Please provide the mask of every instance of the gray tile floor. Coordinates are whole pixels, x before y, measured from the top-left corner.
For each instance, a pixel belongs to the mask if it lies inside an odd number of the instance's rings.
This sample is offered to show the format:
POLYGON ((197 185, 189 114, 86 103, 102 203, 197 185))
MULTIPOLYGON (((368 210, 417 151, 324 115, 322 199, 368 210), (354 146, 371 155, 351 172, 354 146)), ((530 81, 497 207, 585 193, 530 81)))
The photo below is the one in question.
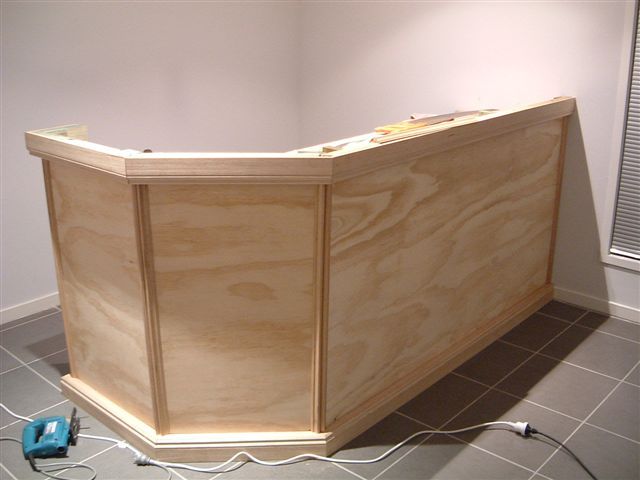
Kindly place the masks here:
MULTIPOLYGON (((640 325, 552 301, 512 331, 345 447, 335 455, 342 458, 372 458, 416 431, 424 429, 452 429, 493 420, 527 421, 540 430, 566 442, 601 479, 640 479, 640 325)), ((312 461, 289 466, 272 468, 247 464, 234 471, 219 475, 174 471, 173 479, 367 479, 552 479, 559 480, 589 478, 566 453, 550 442, 534 438, 522 438, 512 432, 497 430, 472 432, 453 436, 433 435, 416 439, 385 460, 375 464, 342 466, 312 461)), ((54 309, 0 326, 0 400, 16 413, 33 417, 69 414, 73 405, 60 394, 58 381, 68 370, 60 310, 54 309)), ((96 468, 100 480, 165 479, 166 473, 154 467, 136 467, 129 453, 111 444, 81 439, 78 446, 70 448, 70 460, 83 462, 96 468)), ((33 472, 22 458, 20 444, 4 441, 0 445, 0 478, 26 480, 44 477, 33 472)), ((1 412, 0 437, 20 437, 23 424, 1 412)), ((117 436, 96 420, 83 413, 84 434, 117 436)), ((68 471, 63 474, 72 478, 87 478, 87 471, 68 471)))

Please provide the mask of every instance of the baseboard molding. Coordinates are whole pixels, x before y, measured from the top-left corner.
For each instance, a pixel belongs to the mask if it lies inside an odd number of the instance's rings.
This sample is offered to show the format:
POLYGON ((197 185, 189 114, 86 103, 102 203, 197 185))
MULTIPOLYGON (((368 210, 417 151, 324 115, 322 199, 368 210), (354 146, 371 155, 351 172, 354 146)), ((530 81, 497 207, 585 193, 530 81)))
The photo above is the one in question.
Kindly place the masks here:
POLYGON ((16 305, 0 310, 0 325, 19 319, 23 317, 37 313, 59 305, 59 296, 58 291, 17 305, 16 305))
POLYGON ((78 406, 120 435, 137 449, 157 460, 173 462, 198 462, 226 460, 239 451, 246 451, 266 460, 276 460, 306 453, 310 453, 324 456, 328 455, 327 445, 332 433, 315 433, 310 431, 278 432, 203 433, 195 434, 177 434, 157 435, 154 429, 98 392, 82 381, 69 375, 64 375, 61 380, 62 393, 78 406))
POLYGON ((636 323, 640 323, 640 309, 610 301, 606 299, 602 299, 571 290, 555 287, 554 290, 554 299, 579 306, 585 308, 615 316, 636 323))

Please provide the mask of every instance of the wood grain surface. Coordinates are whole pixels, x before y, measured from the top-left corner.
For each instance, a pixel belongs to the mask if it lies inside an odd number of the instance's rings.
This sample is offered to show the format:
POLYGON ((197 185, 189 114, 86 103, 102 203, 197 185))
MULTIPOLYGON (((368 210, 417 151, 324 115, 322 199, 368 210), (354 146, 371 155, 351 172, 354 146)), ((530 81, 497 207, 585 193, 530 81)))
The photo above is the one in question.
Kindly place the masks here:
POLYGON ((133 201, 131 187, 115 179, 66 164, 52 163, 48 169, 52 204, 60 259, 59 263, 61 290, 63 294, 63 313, 70 355, 73 359, 73 375, 146 423, 153 425, 153 417, 145 339, 144 306, 134 227, 133 201))
POLYGON ((334 184, 332 205, 327 393, 327 427, 356 413, 362 404, 385 392, 392 384, 444 352, 528 295, 545 285, 551 238, 563 120, 554 120, 437 154, 384 168, 334 184))
POLYGON ((150 185, 149 206, 155 265, 158 314, 162 344, 170 433, 190 433, 310 430, 312 421, 312 367, 315 313, 315 255, 319 188, 311 185, 150 185))

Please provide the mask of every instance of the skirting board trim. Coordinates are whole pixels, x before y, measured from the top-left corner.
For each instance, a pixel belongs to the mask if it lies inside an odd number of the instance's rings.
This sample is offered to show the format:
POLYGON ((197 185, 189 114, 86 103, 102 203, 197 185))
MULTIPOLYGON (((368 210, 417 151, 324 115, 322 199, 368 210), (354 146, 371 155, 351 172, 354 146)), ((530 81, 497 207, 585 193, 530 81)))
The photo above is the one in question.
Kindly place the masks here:
POLYGON ((602 299, 564 288, 554 287, 554 299, 563 302, 573 304, 580 307, 615 316, 628 321, 636 323, 640 323, 640 309, 610 301, 606 299, 602 299))
POLYGON ((19 304, 0 310, 0 325, 22 318, 26 316, 38 313, 51 308, 57 307, 59 304, 59 296, 58 291, 50 294, 19 304))
POLYGON ((327 446, 331 433, 316 433, 308 431, 292 432, 256 432, 220 434, 178 434, 156 435, 153 428, 133 416, 77 378, 66 375, 61 379, 62 393, 74 403, 120 435, 133 446, 154 459, 165 461, 193 462, 226 460, 239 451, 244 449, 262 459, 280 459, 304 453, 312 453, 320 455, 328 455, 327 446))

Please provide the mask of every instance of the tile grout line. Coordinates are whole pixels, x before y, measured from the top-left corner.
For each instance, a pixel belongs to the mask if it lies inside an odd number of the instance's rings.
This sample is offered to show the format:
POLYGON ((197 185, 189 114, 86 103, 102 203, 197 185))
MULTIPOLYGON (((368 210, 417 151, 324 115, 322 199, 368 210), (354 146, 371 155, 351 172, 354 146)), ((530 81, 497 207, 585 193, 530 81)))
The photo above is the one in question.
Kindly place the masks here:
POLYGON ((349 473, 362 480, 367 480, 366 478, 352 471, 343 465, 342 465, 338 463, 333 463, 331 464, 349 473))
MULTIPOLYGON (((407 456, 431 437, 430 435, 411 449, 406 454, 399 458, 373 478, 372 480, 376 480, 383 474, 407 456)), ((488 389, 475 399, 442 425, 441 427, 444 427, 477 402, 492 390, 488 389)), ((541 350, 572 326, 576 322, 588 313, 588 311, 584 311, 581 315, 576 318, 573 323, 568 323, 567 326, 540 348, 541 350)), ((503 377, 493 384, 496 385, 505 379, 532 358, 536 354, 532 354, 515 367, 503 377)))
MULTIPOLYGON (((88 461, 93 459, 113 449, 118 447, 118 444, 114 444, 76 463, 84 464, 88 461)), ((188 480, 182 475, 178 472, 172 469, 167 468, 167 470, 181 478, 183 480, 188 480)), ((57 473, 51 476, 56 477, 61 474, 72 469, 68 468, 57 473)))
MULTIPOLYGON (((430 439, 434 434, 428 434, 422 441, 417 443, 414 447, 410 448, 408 451, 393 462, 372 478, 371 480, 376 480, 390 469, 397 464, 416 449, 430 439)), ((392 412, 401 416, 405 415, 396 410, 396 411, 392 412)), ((442 425, 446 425, 449 421, 442 423, 442 425)))
POLYGON ((0 462, 0 468, 6 472, 11 478, 13 480, 18 480, 8 469, 5 465, 0 462))
POLYGON ((57 351, 31 361, 27 362, 26 361, 24 365, 20 365, 16 367, 14 367, 5 371, 0 372, 0 376, 5 374, 16 370, 26 365, 30 365, 39 361, 43 360, 52 356, 63 352, 67 350, 67 348, 63 348, 63 349, 57 351))
POLYGON ((21 326, 30 324, 31 323, 49 317, 58 313, 61 313, 61 310, 57 309, 54 311, 35 318, 16 325, 0 329, 0 334, 2 334, 10 330, 21 327, 21 326))
POLYGON ((640 341, 632 339, 616 334, 609 332, 599 330, 586 326, 577 324, 574 326, 587 330, 589 330, 595 333, 609 336, 623 340, 640 345, 640 341))
MULTIPOLYGON (((441 434, 458 441, 464 443, 469 446, 476 449, 484 452, 490 455, 513 465, 524 469, 530 472, 534 472, 533 468, 527 467, 507 458, 483 448, 470 442, 468 442, 451 434, 441 434)), ((398 411, 394 412, 395 413, 406 418, 426 427, 430 429, 434 430, 434 427, 415 418, 398 411)), ((429 436, 434 436, 437 434, 432 434, 429 436)))
POLYGON ((540 352, 536 352, 528 348, 503 340, 499 339, 498 342, 530 352, 549 359, 587 371, 591 373, 611 379, 616 381, 620 381, 622 379, 600 372, 596 371, 580 365, 555 357, 551 355, 540 352))
MULTIPOLYGON (((611 390, 596 406, 585 418, 573 431, 565 440, 562 444, 566 444, 576 433, 581 427, 587 423, 589 419, 609 398, 618 388, 622 384, 624 379, 628 377, 634 369, 640 365, 640 361, 637 361, 633 366, 628 372, 611 390)), ((558 446, 543 463, 529 479, 532 480, 539 472, 555 455, 562 447, 558 446)))
MULTIPOLYGON (((70 402, 68 401, 70 400, 66 399, 62 401, 53 405, 47 407, 31 414, 27 415, 27 417, 32 417, 65 403, 70 402)), ((0 431, 4 429, 19 423, 23 420, 16 420, 13 422, 8 424, 1 427, 0 426, 0 431)))
POLYGON ((180 479, 185 480, 189 480, 181 474, 177 469, 169 468, 167 469, 173 474, 177 475, 180 479))
POLYGON ((434 434, 428 434, 424 440, 418 443, 412 448, 411 448, 404 454, 397 459, 388 466, 381 471, 370 480, 376 480, 382 475, 392 468, 419 447, 431 438, 434 434))
MULTIPOLYGON (((76 463, 80 464, 84 464, 88 461, 112 449, 117 447, 117 444, 114 444, 110 446, 76 463)), ((63 470, 53 475, 48 475, 51 477, 56 477, 59 475, 72 469, 74 467, 72 467, 63 470)))
POLYGON ((640 441, 630 438, 618 433, 609 430, 600 426, 590 423, 588 421, 584 423, 584 424, 596 429, 600 430, 606 433, 613 435, 631 442, 636 444, 640 446, 640 441))
POLYGON ((233 470, 234 469, 240 464, 247 463, 245 462, 234 462, 233 464, 228 467, 228 468, 221 472, 215 473, 214 476, 209 479, 209 480, 213 480, 217 478, 221 475, 223 475, 228 472, 233 470))
POLYGON ((549 407, 537 403, 525 398, 520 397, 510 392, 503 390, 496 386, 492 386, 480 381, 456 372, 452 373, 457 376, 466 380, 471 381, 478 384, 497 392, 504 394, 513 398, 542 408, 551 412, 558 414, 575 421, 580 422, 581 419, 570 415, 560 411, 555 410, 549 407))
MULTIPOLYGON (((576 323, 574 322, 578 320, 573 321, 561 318, 561 317, 556 316, 539 311, 537 311, 532 314, 532 316, 536 314, 537 314, 550 318, 561 321, 561 322, 571 324, 576 323)), ((588 309, 577 318, 581 318, 588 313, 589 313, 588 309)))
MULTIPOLYGON (((455 372, 452 374, 464 379, 481 385, 491 389, 497 392, 511 397, 523 402, 539 407, 543 409, 570 419, 577 422, 581 422, 581 419, 538 403, 525 398, 520 397, 510 392, 501 389, 497 387, 492 387, 480 381, 455 372)), ((586 422, 585 424, 597 429, 640 445, 640 441, 630 438, 600 426, 586 422)), ((635 386, 626 382, 622 382, 623 384, 635 386)))
MULTIPOLYGON (((550 318, 562 321, 562 322, 571 323, 572 321, 550 314, 538 311, 531 315, 538 314, 550 318)), ((618 317, 612 315, 606 314, 607 317, 626 323, 637 326, 640 326, 640 323, 638 323, 618 317)), ((606 315, 601 312, 586 309, 586 313, 593 313, 599 315, 606 315)), ((577 325, 586 329, 597 330, 593 328, 585 325, 577 325)), ((608 333, 606 332, 600 332, 603 333, 608 333)), ((581 317, 585 315, 581 315, 580 319, 581 317)), ((582 309, 582 307, 578 307, 582 309)))
POLYGON ((34 369, 29 365, 24 362, 18 357, 11 352, 5 347, 1 345, 0 344, 0 348, 20 362, 23 366, 30 370, 38 376, 49 384, 59 392, 61 393, 61 389, 34 369))
MULTIPOLYGON (((501 378, 492 384, 490 388, 465 407, 447 422, 444 426, 448 425, 452 421, 463 413, 491 391, 491 387, 494 387, 506 379, 512 374, 535 356, 539 352, 570 328, 574 324, 568 324, 564 329, 559 332, 547 342, 521 362, 505 375, 501 378)), ((580 320, 580 319, 589 312, 586 311, 576 319, 574 323, 580 320)))
MULTIPOLYGON (((626 319, 618 316, 612 315, 608 313, 595 311, 596 310, 589 310, 589 312, 594 313, 598 315, 603 315, 610 318, 634 325, 639 326, 640 326, 640 323, 639 323, 635 321, 626 319)), ((585 308, 583 307, 578 307, 581 308, 585 308)))

